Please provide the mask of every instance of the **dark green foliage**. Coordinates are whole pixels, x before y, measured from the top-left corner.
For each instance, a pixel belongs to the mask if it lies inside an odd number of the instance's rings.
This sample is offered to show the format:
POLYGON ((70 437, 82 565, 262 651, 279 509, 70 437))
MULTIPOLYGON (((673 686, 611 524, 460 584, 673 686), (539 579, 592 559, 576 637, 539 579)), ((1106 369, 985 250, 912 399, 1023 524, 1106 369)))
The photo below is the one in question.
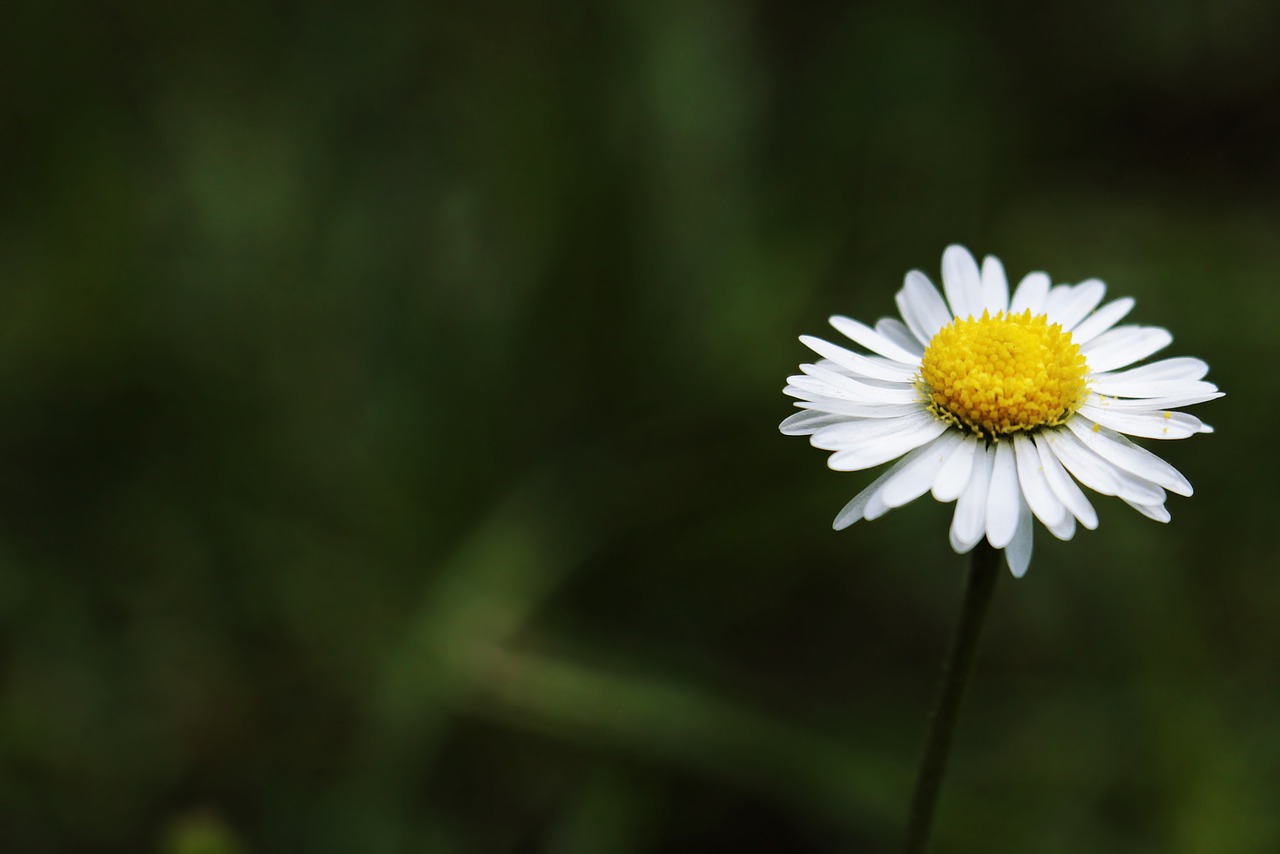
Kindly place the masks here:
POLYGON ((828 523, 869 477, 826 472, 822 454, 775 431, 790 408, 780 389, 829 313, 881 317, 910 266, 935 274, 948 241, 1002 256, 1012 277, 1041 267, 1063 282, 1097 276, 1139 301, 1132 319, 1173 329, 1173 353, 1205 357, 1227 398, 1196 410, 1220 432, 1159 448, 1198 488, 1166 529, 1100 497, 1101 529, 1059 544, 1041 530, 1028 578, 1000 584, 936 822, 940 852, 1253 852, 1280 849, 1280 712, 1274 348, 1280 276, 1280 7, 1179 2, 1034 10, 1013 4, 559 3, 17 3, 0 27, 0 850, 7 852, 529 852, 878 851, 897 845, 929 704, 963 583, 965 562, 946 547, 947 510, 927 500, 837 535, 828 523))

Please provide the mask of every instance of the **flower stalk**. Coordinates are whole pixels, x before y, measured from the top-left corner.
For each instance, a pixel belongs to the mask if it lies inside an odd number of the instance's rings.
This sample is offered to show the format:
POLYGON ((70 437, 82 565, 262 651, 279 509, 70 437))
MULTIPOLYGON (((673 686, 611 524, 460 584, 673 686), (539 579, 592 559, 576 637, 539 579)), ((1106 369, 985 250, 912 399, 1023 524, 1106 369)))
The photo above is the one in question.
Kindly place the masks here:
POLYGON ((932 715, 914 789, 903 850, 904 854, 924 854, 927 850, 935 811, 950 752, 959 711, 973 667, 981 631, 999 573, 1001 552, 982 540, 972 552, 970 571, 959 618, 944 671, 937 702, 932 715))

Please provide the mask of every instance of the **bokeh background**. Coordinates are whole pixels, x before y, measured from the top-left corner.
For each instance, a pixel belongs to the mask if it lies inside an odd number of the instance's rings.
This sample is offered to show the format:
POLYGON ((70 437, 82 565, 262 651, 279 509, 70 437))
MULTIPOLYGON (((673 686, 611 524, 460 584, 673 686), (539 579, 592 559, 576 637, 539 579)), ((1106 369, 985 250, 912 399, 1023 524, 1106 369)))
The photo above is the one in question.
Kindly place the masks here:
POLYGON ((1173 329, 1171 354, 1203 356, 1229 397, 1198 410, 1219 432, 1159 448, 1198 488, 1164 527, 1100 498, 1101 528, 1061 544, 1041 532, 1028 578, 1000 583, 937 823, 939 852, 1255 852, 1280 850, 1280 563, 1277 559, 1275 327, 1280 308, 1280 5, 1186 0, 1122 4, 655 2, 52 2, 20 0, 0 27, 0 850, 7 852, 479 852, 877 852, 894 848, 966 565, 946 545, 947 508, 927 500, 837 535, 829 521, 870 476, 827 472, 822 453, 776 432, 790 408, 780 389, 829 315, 887 316, 906 269, 936 270, 948 242, 1000 255, 1014 278, 1039 268, 1068 283, 1096 276, 1139 301, 1132 319, 1173 329))

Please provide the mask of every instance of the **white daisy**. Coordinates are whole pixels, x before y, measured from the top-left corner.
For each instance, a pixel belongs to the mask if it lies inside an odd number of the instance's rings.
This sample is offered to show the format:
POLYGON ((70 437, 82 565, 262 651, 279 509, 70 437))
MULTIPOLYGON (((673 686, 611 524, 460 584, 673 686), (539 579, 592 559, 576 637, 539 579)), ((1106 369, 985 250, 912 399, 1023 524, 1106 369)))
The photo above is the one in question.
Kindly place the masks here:
POLYGON ((1130 312, 1135 300, 1125 297, 1100 306, 1106 287, 1099 279, 1054 287, 1044 272, 1027 273, 1010 296, 1002 262, 988 255, 980 268, 967 249, 954 245, 944 251, 942 267, 944 298, 922 272, 910 271, 895 299, 904 321, 885 317, 872 328, 842 315, 830 318, 831 326, 872 354, 864 354, 806 335, 799 340, 823 358, 789 378, 785 391, 801 410, 779 425, 785 435, 810 435, 813 446, 833 452, 827 463, 836 471, 858 471, 901 458, 845 506, 833 522, 836 530, 877 517, 930 491, 938 501, 956 502, 949 540, 957 553, 969 552, 982 538, 1005 553, 1011 572, 1021 578, 1031 561, 1033 515, 1058 539, 1071 539, 1077 523, 1094 530, 1098 515, 1076 482, 1104 495, 1117 496, 1147 517, 1167 523, 1166 490, 1189 497, 1193 487, 1173 466, 1125 438, 1177 439, 1213 430, 1195 417, 1173 409, 1222 397, 1216 386, 1203 380, 1209 367, 1199 359, 1178 356, 1130 368, 1170 344, 1173 338, 1163 327, 1114 325, 1130 312))

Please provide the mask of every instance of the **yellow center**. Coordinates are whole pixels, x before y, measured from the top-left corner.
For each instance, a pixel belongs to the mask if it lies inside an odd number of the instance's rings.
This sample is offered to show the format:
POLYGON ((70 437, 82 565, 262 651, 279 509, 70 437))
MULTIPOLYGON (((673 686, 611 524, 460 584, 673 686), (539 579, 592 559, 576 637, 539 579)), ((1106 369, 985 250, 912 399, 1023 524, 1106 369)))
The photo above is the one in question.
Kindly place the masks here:
POLYGON ((944 420, 990 439, 1063 423, 1079 408, 1086 396, 1086 360, 1070 336, 1059 324, 1048 324, 1047 316, 1032 317, 1029 310, 1019 314, 997 313, 993 318, 985 311, 980 319, 957 319, 937 332, 923 355, 919 386, 933 412, 944 420))

